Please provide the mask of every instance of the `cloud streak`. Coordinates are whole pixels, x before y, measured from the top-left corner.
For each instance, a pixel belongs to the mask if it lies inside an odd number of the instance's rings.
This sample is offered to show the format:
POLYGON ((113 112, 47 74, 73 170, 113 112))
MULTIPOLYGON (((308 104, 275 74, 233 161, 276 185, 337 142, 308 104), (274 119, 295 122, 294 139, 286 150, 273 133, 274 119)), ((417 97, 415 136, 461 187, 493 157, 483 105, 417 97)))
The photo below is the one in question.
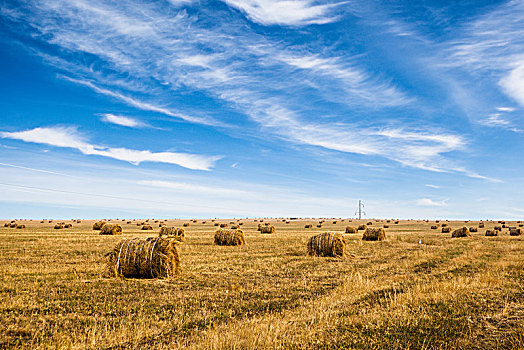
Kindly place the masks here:
POLYGON ((115 159, 128 162, 137 165, 143 162, 153 162, 173 164, 193 170, 202 170, 209 171, 221 157, 215 156, 207 156, 185 153, 163 152, 153 152, 146 150, 136 150, 124 148, 115 148, 91 144, 86 139, 83 135, 79 134, 76 128, 70 127, 43 127, 17 132, 0 132, 0 137, 34 143, 48 145, 56 147, 76 149, 86 155, 96 155, 115 159))

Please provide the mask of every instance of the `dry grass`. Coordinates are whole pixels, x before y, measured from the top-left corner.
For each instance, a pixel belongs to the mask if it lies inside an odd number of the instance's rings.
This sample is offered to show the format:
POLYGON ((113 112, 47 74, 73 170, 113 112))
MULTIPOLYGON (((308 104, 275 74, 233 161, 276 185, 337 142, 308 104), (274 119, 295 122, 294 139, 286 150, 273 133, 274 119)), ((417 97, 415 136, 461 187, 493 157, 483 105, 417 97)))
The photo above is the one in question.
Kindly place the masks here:
MULTIPOLYGON (((122 223, 124 236, 102 236, 92 229, 93 221, 84 220, 67 231, 54 229, 54 224, 24 221, 25 231, 0 226, 0 323, 0 348, 91 348, 122 348, 275 349, 389 348, 398 349, 523 349, 524 342, 524 236, 509 236, 509 230, 504 230, 494 237, 485 237, 485 228, 465 239, 456 239, 431 229, 426 222, 402 221, 387 230, 387 240, 377 242, 362 241, 362 233, 346 235, 344 222, 329 223, 329 230, 343 234, 350 257, 342 258, 307 257, 305 245, 309 236, 323 232, 315 228, 304 230, 305 221, 291 220, 290 224, 265 219, 277 228, 279 235, 259 235, 256 222, 246 220, 243 229, 248 245, 233 247, 213 245, 215 223, 193 225, 186 230, 186 242, 181 244, 181 274, 175 278, 146 280, 103 277, 107 259, 105 254, 124 238, 145 238, 153 234, 134 225, 122 223)), ((168 220, 168 226, 181 226, 183 221, 168 220)), ((495 223, 485 222, 486 229, 493 230, 495 223)), ((450 226, 461 227, 462 223, 450 222, 450 226)), ((518 226, 508 221, 507 226, 518 226)))

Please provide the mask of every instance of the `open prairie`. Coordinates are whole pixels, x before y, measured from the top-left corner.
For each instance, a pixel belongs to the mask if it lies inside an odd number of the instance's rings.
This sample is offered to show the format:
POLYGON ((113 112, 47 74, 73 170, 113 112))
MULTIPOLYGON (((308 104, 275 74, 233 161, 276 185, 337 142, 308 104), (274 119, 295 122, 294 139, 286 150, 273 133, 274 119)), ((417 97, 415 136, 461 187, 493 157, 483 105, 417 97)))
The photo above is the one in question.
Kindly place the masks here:
MULTIPOLYGON (((171 279, 128 279, 105 276, 107 255, 122 238, 155 236, 160 225, 150 220, 153 231, 144 231, 135 223, 120 222, 123 228, 123 236, 106 236, 92 230, 93 221, 72 222, 73 228, 54 229, 55 222, 21 221, 27 228, 19 229, 0 227, 0 324, 0 348, 154 348, 241 349, 290 348, 294 349, 335 348, 520 349, 524 348, 524 236, 510 236, 507 227, 496 237, 485 237, 485 230, 501 224, 490 222, 469 237, 451 238, 451 233, 441 233, 443 222, 454 228, 479 226, 477 222, 391 221, 326 220, 321 228, 316 227, 319 220, 268 220, 276 229, 274 234, 262 234, 257 231, 258 220, 244 219, 242 227, 246 242, 244 246, 217 246, 212 243, 216 226, 210 221, 169 220, 169 225, 182 227, 185 222, 185 240, 181 246, 181 274, 171 279), (349 256, 342 258, 307 256, 306 241, 314 234, 333 231, 344 234, 349 256), (370 222, 376 227, 388 226, 385 241, 362 241, 362 230, 355 234, 345 234, 345 227, 370 222)), ((507 222, 506 226, 519 226, 517 222, 507 222)), ((228 223, 235 220, 215 220, 228 223)))

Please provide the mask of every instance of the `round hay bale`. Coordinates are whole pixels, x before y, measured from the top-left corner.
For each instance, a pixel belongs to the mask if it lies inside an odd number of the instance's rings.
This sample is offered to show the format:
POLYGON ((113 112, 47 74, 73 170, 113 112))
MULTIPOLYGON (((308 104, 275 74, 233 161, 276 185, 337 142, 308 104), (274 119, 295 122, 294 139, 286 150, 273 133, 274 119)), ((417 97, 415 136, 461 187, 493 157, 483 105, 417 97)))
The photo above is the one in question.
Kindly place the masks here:
POLYGON ((74 226, 71 224, 66 224, 65 223, 64 228, 71 228, 74 226))
POLYGON ((245 245, 245 241, 243 233, 241 230, 221 229, 215 232, 214 241, 214 245, 232 246, 241 245, 245 245))
POLYGON ((17 224, 16 229, 24 229, 27 227, 23 224, 19 225, 18 226, 17 224))
POLYGON ((262 226, 260 230, 260 233, 265 234, 271 234, 275 233, 275 227, 273 226, 262 226))
POLYGON ((141 229, 142 230, 153 230, 152 226, 150 225, 143 225, 141 229))
POLYGON ((479 228, 484 228, 485 226, 485 224, 483 223, 479 223, 478 229, 479 228))
POLYGON ((214 226, 219 226, 219 223, 214 223, 214 226))
POLYGON ((395 221, 395 224, 399 224, 399 221, 395 221))
POLYGON ((442 227, 446 227, 449 225, 445 223, 444 224, 443 222, 442 227))
POLYGON ((496 236, 498 235, 498 231, 496 230, 492 230, 488 229, 487 231, 486 229, 485 236, 496 236))
POLYGON ((474 227, 470 227, 469 230, 469 232, 478 232, 478 228, 474 227))
POLYGON ((238 225, 241 226, 245 224, 243 222, 239 222, 238 225))
POLYGON ((184 222, 183 227, 189 227, 189 223, 185 223, 184 222))
POLYGON ((450 233, 451 231, 451 227, 447 226, 443 227, 442 226, 442 231, 440 232, 445 233, 450 233))
POLYGON ((11 228, 16 228, 18 225, 16 223, 12 223, 8 226, 11 228))
POLYGON ((103 225, 100 231, 100 235, 121 235, 122 233, 122 227, 118 224, 107 224, 103 225))
POLYGON ((94 223, 92 229, 95 230, 99 230, 103 227, 102 226, 106 224, 106 222, 104 221, 99 221, 94 223))
POLYGON ((463 228, 457 229, 452 232, 452 237, 455 238, 462 237, 466 237, 471 236, 467 227, 464 226, 463 228))
POLYGON ((337 224, 337 221, 334 221, 331 223, 336 224, 337 224))
POLYGON ((185 230, 182 228, 163 226, 162 226, 159 232, 159 236, 162 237, 162 236, 173 237, 177 240, 180 241, 184 241, 185 239, 185 230))
POLYGON ((495 225, 494 230, 501 231, 502 231, 502 227, 500 226, 496 226, 495 225))
POLYGON ((366 230, 367 228, 367 226, 363 224, 362 224, 358 226, 357 229, 357 230, 361 231, 359 230, 366 230))
POLYGON ((228 224, 226 223, 221 223, 220 226, 220 228, 227 228, 228 226, 228 224))
POLYGON ((383 228, 389 228, 389 225, 383 225, 383 228))
POLYGON ((433 230, 437 229, 439 227, 435 225, 432 225, 431 228, 433 230))
POLYGON ((321 224, 317 224, 316 227, 318 228, 322 228, 323 225, 321 224))
POLYGON ((371 221, 366 224, 366 225, 371 226, 369 225, 373 225, 373 221, 372 223, 371 221))
POLYGON ((59 223, 57 223, 56 225, 55 223, 54 229, 64 229, 64 225, 59 223))
POLYGON ((305 228, 311 228, 314 226, 311 224, 307 224, 306 223, 305 228))
POLYGON ((523 235, 524 231, 523 229, 519 228, 514 228, 510 230, 510 235, 513 236, 518 236, 523 235))
POLYGON ((155 238, 152 237, 144 239, 136 238, 126 239, 118 243, 112 251, 108 254, 108 268, 110 275, 132 278, 169 278, 179 273, 180 269, 180 259, 179 248, 180 242, 170 239, 159 237, 155 238))
POLYGON ((239 226, 237 225, 233 225, 232 224, 231 229, 239 229, 239 226))
POLYGON ((308 255, 313 256, 324 256, 339 257, 343 257, 347 255, 346 244, 342 234, 333 232, 326 232, 321 234, 313 236, 308 240, 307 245, 307 251, 308 255))
POLYGON ((517 226, 521 227, 524 227, 524 224, 520 224, 517 226))
POLYGON ((8 227, 11 225, 9 223, 5 223, 4 226, 4 227, 8 227))
POLYGON ((345 233, 352 234, 358 233, 358 232, 357 228, 350 226, 346 226, 345 233))
POLYGON ((386 237, 386 233, 384 229, 382 228, 367 228, 363 235, 363 240, 368 241, 381 241, 385 239, 386 237))

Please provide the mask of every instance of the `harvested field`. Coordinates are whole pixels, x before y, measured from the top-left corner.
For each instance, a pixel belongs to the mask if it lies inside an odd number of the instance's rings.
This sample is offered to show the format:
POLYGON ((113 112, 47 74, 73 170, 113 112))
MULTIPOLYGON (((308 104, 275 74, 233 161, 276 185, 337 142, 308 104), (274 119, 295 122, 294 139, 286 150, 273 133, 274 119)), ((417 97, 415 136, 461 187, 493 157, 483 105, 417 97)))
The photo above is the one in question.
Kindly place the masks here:
MULTIPOLYGON (((495 223, 490 222, 466 239, 452 239, 450 234, 435 234, 426 222, 401 221, 387 230, 387 241, 371 243, 362 241, 362 233, 345 235, 345 222, 329 223, 329 230, 344 235, 348 257, 308 257, 306 247, 309 237, 324 232, 315 228, 303 229, 311 220, 291 220, 290 224, 266 219, 277 231, 279 235, 261 235, 257 230, 257 222, 245 221, 242 230, 248 244, 235 247, 213 245, 216 228, 212 221, 187 227, 185 243, 180 243, 180 273, 169 278, 155 279, 107 277, 108 253, 123 240, 138 238, 143 240, 155 234, 133 224, 125 225, 122 236, 100 236, 98 231, 92 231, 93 221, 85 220, 67 230, 54 230, 54 224, 24 221, 26 229, 18 231, 0 225, 0 322, 7 326, 0 328, 0 348, 137 348, 170 349, 174 348, 225 349, 235 346, 242 349, 379 348, 403 348, 520 349, 524 338, 524 236, 510 236, 509 230, 499 231, 498 236, 486 237, 486 230, 493 230, 495 223)), ((166 226, 181 227, 186 220, 167 220, 166 226)), ((463 222, 449 222, 450 227, 462 227, 463 222)), ((369 221, 352 220, 355 226, 369 221)), ((510 227, 519 226, 514 222, 505 222, 510 227)), ((479 223, 470 221, 469 225, 477 227, 479 223)))

